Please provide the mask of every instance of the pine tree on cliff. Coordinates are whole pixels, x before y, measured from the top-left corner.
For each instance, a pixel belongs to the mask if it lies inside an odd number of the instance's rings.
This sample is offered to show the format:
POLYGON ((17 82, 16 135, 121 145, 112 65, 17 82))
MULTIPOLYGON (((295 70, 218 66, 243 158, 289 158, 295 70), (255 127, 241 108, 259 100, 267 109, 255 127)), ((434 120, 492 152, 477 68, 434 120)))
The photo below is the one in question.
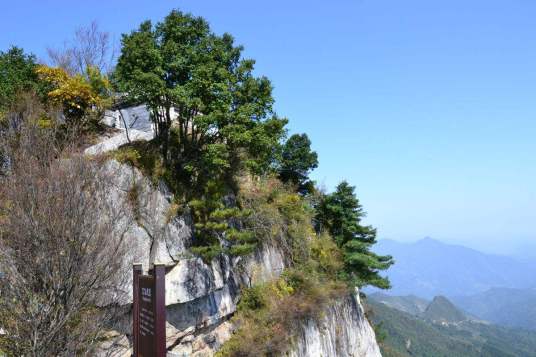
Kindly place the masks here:
POLYGON ((360 224, 365 214, 355 194, 354 187, 344 181, 339 184, 334 192, 323 197, 318 205, 316 218, 317 230, 329 232, 337 244, 343 250, 344 270, 342 274, 344 279, 356 286, 372 285, 387 290, 390 286, 389 280, 379 274, 380 271, 389 268, 394 262, 391 256, 380 256, 369 250, 376 242, 376 229, 360 224))
POLYGON ((309 173, 313 170, 318 167, 318 157, 317 153, 311 150, 311 141, 306 134, 294 134, 282 145, 280 166, 279 169, 279 178, 284 182, 289 182, 295 185, 300 193, 305 194, 313 192, 314 188, 314 182, 309 179, 309 173))

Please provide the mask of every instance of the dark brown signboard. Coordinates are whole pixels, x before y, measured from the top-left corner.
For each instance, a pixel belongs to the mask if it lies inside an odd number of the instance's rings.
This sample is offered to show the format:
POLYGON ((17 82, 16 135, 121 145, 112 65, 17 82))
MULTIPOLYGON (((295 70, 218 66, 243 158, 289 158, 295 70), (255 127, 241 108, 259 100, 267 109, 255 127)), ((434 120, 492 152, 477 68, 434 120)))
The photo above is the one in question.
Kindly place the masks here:
POLYGON ((134 357, 165 357, 166 353, 165 339, 165 324, 166 320, 165 311, 165 265, 155 265, 148 275, 143 275, 141 265, 134 265, 133 272, 134 283, 133 284, 133 331, 134 357))

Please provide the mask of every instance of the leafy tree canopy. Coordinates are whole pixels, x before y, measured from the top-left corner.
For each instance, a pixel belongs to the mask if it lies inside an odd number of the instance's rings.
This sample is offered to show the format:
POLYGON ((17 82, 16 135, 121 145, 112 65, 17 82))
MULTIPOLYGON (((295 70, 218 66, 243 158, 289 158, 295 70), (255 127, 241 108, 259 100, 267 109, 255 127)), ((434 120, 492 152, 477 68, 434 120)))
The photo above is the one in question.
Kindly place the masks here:
POLYGON ((242 57, 242 46, 235 46, 233 37, 229 34, 217 35, 212 32, 206 20, 174 10, 161 22, 154 25, 149 21, 142 23, 138 29, 122 36, 122 47, 114 75, 114 82, 126 102, 133 103, 145 103, 148 107, 155 126, 157 137, 155 141, 161 150, 166 181, 170 183, 176 193, 181 190, 184 195, 180 200, 186 201, 193 214, 196 232, 195 244, 198 253, 208 259, 221 252, 220 240, 224 235, 232 244, 231 251, 242 252, 251 251, 252 244, 248 235, 240 235, 224 221, 241 218, 243 213, 224 204, 226 195, 236 188, 235 175, 244 169, 257 175, 270 171, 276 159, 280 142, 285 133, 286 119, 278 118, 273 111, 272 85, 267 78, 253 76, 254 61, 242 57))
POLYGON ((22 49, 16 47, 12 47, 6 52, 0 52, 0 112, 4 111, 14 102, 16 95, 20 92, 36 88, 37 78, 35 71, 36 63, 35 57, 24 53, 22 49))
POLYGON ((123 36, 122 49, 115 72, 115 78, 118 89, 126 94, 129 101, 147 104, 151 111, 162 146, 165 161, 173 166, 176 174, 182 174, 188 179, 206 181, 208 177, 213 177, 237 170, 242 165, 256 172, 266 171, 273 160, 277 145, 284 133, 285 119, 278 118, 273 112, 272 86, 267 78, 253 76, 254 61, 242 58, 242 47, 234 45, 233 37, 229 34, 215 35, 204 19, 174 10, 164 20, 155 26, 149 21, 142 23, 139 29, 123 36), (176 116, 176 125, 171 125, 176 116))
POLYGON ((381 288, 389 288, 389 279, 380 276, 379 271, 387 269, 394 262, 391 256, 380 256, 374 253, 370 249, 376 242, 376 230, 370 226, 361 225, 361 221, 365 214, 355 194, 354 187, 344 181, 339 184, 334 192, 323 197, 317 208, 316 220, 318 225, 318 229, 328 231, 343 252, 345 278, 350 282, 358 286, 371 285, 381 288))
POLYGON ((314 188, 314 183, 309 180, 308 176, 310 171, 318 167, 318 158, 317 153, 311 150, 311 142, 306 134, 294 134, 288 139, 282 147, 282 151, 279 172, 280 179, 284 182, 290 182, 297 186, 299 192, 304 193, 311 192, 314 188))

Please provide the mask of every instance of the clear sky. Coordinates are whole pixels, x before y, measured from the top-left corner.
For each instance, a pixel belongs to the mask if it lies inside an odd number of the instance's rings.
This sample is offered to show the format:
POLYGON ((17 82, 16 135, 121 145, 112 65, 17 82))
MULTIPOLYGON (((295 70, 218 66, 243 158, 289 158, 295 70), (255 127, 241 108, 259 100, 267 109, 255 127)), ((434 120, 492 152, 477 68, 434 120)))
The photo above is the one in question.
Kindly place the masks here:
POLYGON ((511 252, 522 245, 536 247, 536 2, 532 0, 394 0, 278 1, 129 0, 87 1, 19 0, 2 3, 0 14, 0 50, 15 44, 44 58, 46 46, 57 46, 70 36, 76 27, 97 20, 102 28, 119 37, 121 33, 134 29, 144 19, 160 20, 173 8, 204 16, 218 33, 229 32, 246 48, 245 55, 257 59, 257 73, 268 76, 274 83, 277 113, 291 119, 290 131, 308 133, 320 158, 320 166, 312 176, 330 190, 343 178, 357 186, 358 195, 369 214, 366 221, 378 227, 380 237, 402 240, 414 240, 427 236, 491 251, 511 252))

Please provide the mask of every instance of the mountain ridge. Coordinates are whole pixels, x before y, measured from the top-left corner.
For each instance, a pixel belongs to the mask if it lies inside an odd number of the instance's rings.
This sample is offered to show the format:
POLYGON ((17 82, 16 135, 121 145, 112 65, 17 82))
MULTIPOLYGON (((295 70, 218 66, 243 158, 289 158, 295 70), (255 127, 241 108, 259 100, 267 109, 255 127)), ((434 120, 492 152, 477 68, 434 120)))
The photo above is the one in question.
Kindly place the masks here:
POLYGON ((536 289, 497 288, 492 288, 484 292, 469 296, 463 296, 453 297, 452 300, 456 305, 465 311, 480 318, 496 324, 512 327, 523 328, 536 331, 536 289))
MULTIPOLYGON (((389 254, 393 256, 396 263, 385 273, 391 279, 392 289, 387 293, 394 295, 409 295, 413 294, 423 298, 430 299, 438 295, 443 295, 448 297, 459 296, 467 296, 483 292, 494 287, 517 288, 525 288, 534 287, 536 283, 536 278, 530 273, 532 269, 531 265, 511 257, 484 253, 477 250, 459 245, 445 243, 428 237, 412 243, 406 243, 385 239, 379 240, 374 250, 379 254, 389 254)), ((376 292, 372 288, 369 292, 376 292)))
POLYGON ((467 316, 461 311, 450 301, 446 297, 442 296, 436 296, 430 303, 422 314, 422 317, 433 322, 446 323, 456 323, 468 320, 467 316))
POLYGON ((408 357, 412 356, 427 357, 431 356, 450 357, 479 357, 483 356, 492 357, 525 357, 536 356, 536 333, 529 331, 498 326, 468 319, 454 323, 447 323, 439 321, 433 321, 398 310, 382 302, 375 301, 369 297, 366 302, 370 318, 376 328, 379 339, 382 355, 386 357, 408 357))

